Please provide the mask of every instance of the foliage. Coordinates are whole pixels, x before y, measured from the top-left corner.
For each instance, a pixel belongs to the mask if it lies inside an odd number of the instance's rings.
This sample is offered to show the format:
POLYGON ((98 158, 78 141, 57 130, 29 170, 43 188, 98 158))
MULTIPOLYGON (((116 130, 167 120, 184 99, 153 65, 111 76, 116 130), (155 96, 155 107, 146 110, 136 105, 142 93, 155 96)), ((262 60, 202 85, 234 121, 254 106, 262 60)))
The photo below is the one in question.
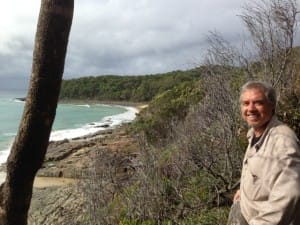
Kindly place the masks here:
POLYGON ((155 225, 155 223, 150 221, 133 221, 126 219, 122 219, 119 224, 120 225, 155 225))
POLYGON ((226 223, 225 221, 227 220, 228 212, 229 211, 228 208, 223 207, 219 207, 217 208, 200 210, 197 214, 186 218, 178 224, 185 225, 225 225, 226 223))
POLYGON ((130 163, 135 166, 135 171, 125 184, 117 181, 116 171, 120 164, 126 160, 126 154, 118 155, 104 149, 98 151, 96 160, 93 168, 83 181, 80 187, 83 191, 85 198, 87 198, 86 205, 88 214, 83 224, 126 224, 130 225, 175 224, 220 224, 227 216, 227 211, 223 209, 208 209, 207 206, 212 194, 210 183, 212 178, 206 171, 200 170, 190 158, 188 152, 183 149, 179 149, 178 146, 159 148, 151 146, 146 143, 144 138, 140 137, 140 150, 137 158, 130 163))
POLYGON ((114 75, 82 77, 77 79, 63 80, 60 97, 62 99, 87 99, 111 101, 121 101, 144 102, 150 101, 154 96, 172 88, 182 83, 189 82, 199 79, 200 75, 199 70, 195 69, 185 71, 175 71, 163 74, 139 76, 114 76, 114 75))
POLYGON ((295 60, 295 58, 293 54, 294 40, 296 36, 297 18, 299 13, 297 0, 257 0, 245 6, 241 18, 251 36, 253 46, 256 50, 257 64, 260 69, 260 74, 255 74, 251 72, 251 65, 249 68, 249 75, 254 78, 259 78, 269 82, 281 92, 281 88, 286 88, 294 82, 295 78, 293 75, 295 60))
MULTIPOLYGON (((199 210, 199 212, 197 212, 197 214, 189 216, 176 222, 176 224, 185 225, 223 225, 227 224, 225 222, 227 218, 228 212, 228 208, 224 208, 220 207, 220 208, 207 209, 199 210)), ((132 221, 127 219, 123 219, 119 224, 120 225, 154 225, 157 224, 153 221, 132 221)), ((170 221, 166 221, 162 222, 162 225, 171 225, 175 224, 170 221)))
POLYGON ((139 145, 137 157, 133 159, 134 172, 125 185, 120 185, 114 178, 114 170, 110 162, 116 162, 116 155, 109 159, 100 154, 98 164, 95 168, 101 176, 93 180, 100 189, 96 190, 98 202, 91 201, 94 212, 94 219, 107 224, 132 225, 173 224, 200 224, 209 225, 216 224, 221 225, 225 224, 232 193, 238 188, 242 159, 247 143, 246 136, 247 126, 240 120, 239 109, 239 87, 248 80, 257 79, 271 82, 280 92, 278 115, 300 135, 300 74, 299 49, 292 49, 296 23, 293 19, 298 11, 294 0, 279 0, 263 1, 257 0, 255 7, 246 6, 244 13, 241 17, 249 31, 253 41, 254 53, 247 56, 232 46, 216 33, 211 33, 209 40, 210 45, 203 66, 190 71, 177 71, 162 75, 150 75, 143 77, 121 77, 109 76, 84 78, 74 81, 65 81, 63 88, 67 93, 75 92, 71 95, 65 94, 64 98, 79 98, 88 96, 89 99, 111 100, 149 101, 148 107, 140 112, 133 126, 139 145), (80 87, 88 84, 86 89, 80 87))
POLYGON ((230 203, 232 201, 226 195, 237 188, 240 175, 241 164, 246 145, 245 134, 241 132, 243 125, 240 120, 239 114, 238 91, 234 89, 232 84, 237 81, 232 77, 216 75, 204 78, 205 96, 202 101, 191 109, 183 122, 176 129, 175 139, 178 145, 186 149, 193 163, 195 163, 200 171, 205 171, 210 178, 207 184, 212 193, 209 199, 209 203, 213 205, 221 205, 230 203))
POLYGON ((278 108, 277 113, 280 119, 289 125, 296 133, 299 138, 300 136, 300 56, 300 47, 294 49, 294 53, 293 54, 296 60, 294 68, 294 73, 295 79, 294 83, 290 85, 290 87, 286 89, 285 90, 280 97, 280 101, 278 103, 278 108))
POLYGON ((180 121, 184 119, 188 111, 191 106, 196 104, 202 99, 203 95, 203 90, 201 86, 201 80, 196 82, 186 82, 181 84, 158 95, 150 102, 148 107, 141 112, 136 121, 134 125, 138 130, 142 130, 146 135, 149 141, 153 142, 157 142, 165 139, 172 128, 176 124, 180 121))

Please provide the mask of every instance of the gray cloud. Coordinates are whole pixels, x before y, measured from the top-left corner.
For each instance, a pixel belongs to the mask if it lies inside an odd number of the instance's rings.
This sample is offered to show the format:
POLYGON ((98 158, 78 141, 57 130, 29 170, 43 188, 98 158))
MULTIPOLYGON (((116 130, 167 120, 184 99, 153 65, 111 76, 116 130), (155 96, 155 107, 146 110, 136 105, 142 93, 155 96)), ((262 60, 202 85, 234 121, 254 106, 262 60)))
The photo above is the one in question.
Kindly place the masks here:
MULTIPOLYGON (((89 75, 116 74, 130 74, 135 75, 165 72, 174 70, 191 68, 198 63, 206 47, 206 37, 209 31, 216 30, 223 34, 225 38, 236 42, 243 29, 241 22, 237 16, 241 10, 241 6, 246 0, 165 0, 130 0, 126 1, 120 0, 77 0, 75 4, 74 17, 71 31, 65 68, 65 78, 89 75)), ((11 25, 15 28, 7 30, 6 38, 0 41, 0 76, 26 76, 30 73, 34 36, 39 6, 35 6, 33 11, 29 11, 24 15, 16 15, 17 19, 12 20, 11 25)), ((32 4, 38 4, 32 0, 32 4)))

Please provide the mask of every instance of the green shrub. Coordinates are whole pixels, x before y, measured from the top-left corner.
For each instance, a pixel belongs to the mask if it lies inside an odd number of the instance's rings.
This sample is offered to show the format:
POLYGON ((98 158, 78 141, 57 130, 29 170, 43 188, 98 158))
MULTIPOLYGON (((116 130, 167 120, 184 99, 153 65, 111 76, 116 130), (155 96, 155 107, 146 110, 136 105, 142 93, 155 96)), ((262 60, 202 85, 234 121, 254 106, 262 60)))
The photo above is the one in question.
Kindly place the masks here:
POLYGON ((183 120, 189 111, 190 107, 198 103, 203 97, 203 90, 201 86, 201 82, 200 81, 196 82, 186 82, 179 85, 173 88, 158 95, 150 102, 148 107, 139 114, 137 119, 134 125, 138 131, 143 131, 150 142, 153 143, 166 139, 171 131, 172 127, 178 122, 183 120))
POLYGON ((229 211, 229 208, 215 208, 211 209, 204 209, 198 212, 197 214, 191 215, 187 217, 182 221, 179 222, 179 224, 184 225, 226 225, 228 215, 229 211))

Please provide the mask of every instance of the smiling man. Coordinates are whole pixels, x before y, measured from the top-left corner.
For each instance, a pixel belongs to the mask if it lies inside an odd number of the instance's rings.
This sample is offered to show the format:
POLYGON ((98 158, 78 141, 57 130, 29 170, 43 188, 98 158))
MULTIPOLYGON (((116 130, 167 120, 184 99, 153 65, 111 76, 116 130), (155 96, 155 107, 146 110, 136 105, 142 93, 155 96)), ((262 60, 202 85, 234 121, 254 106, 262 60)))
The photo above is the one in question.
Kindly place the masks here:
POLYGON ((242 117, 248 124, 251 128, 248 132, 247 136, 249 144, 244 157, 240 188, 234 196, 234 207, 239 206, 242 214, 239 220, 228 224, 243 225, 300 225, 300 156, 299 141, 295 134, 289 127, 278 120, 275 115, 276 103, 276 92, 270 85, 262 82, 248 82, 242 87, 240 96, 241 112, 242 117))

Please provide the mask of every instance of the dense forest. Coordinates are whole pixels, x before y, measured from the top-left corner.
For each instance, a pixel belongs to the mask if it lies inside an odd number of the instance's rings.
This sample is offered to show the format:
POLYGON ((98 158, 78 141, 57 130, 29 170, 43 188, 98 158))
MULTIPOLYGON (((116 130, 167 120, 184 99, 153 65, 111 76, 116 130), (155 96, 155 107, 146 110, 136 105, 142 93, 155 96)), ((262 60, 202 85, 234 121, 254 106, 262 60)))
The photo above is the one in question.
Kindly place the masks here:
MULTIPOLYGON (((265 2, 259 7, 247 7, 241 17, 250 34, 253 55, 246 54, 233 47, 217 33, 210 33, 207 55, 199 67, 185 71, 175 71, 164 74, 137 76, 96 76, 63 81, 60 99, 87 99, 92 100, 146 102, 148 107, 142 110, 128 129, 138 140, 139 147, 134 176, 126 186, 120 189, 114 198, 100 206, 93 202, 94 213, 99 221, 104 220, 108 224, 138 225, 167 224, 203 224, 208 225, 225 224, 233 193, 238 188, 242 160, 247 143, 245 138, 248 127, 240 120, 239 89, 247 80, 261 80, 271 83, 279 93, 277 115, 295 130, 300 137, 300 66, 299 47, 294 47, 294 41, 296 28, 297 5, 294 0, 265 2)), ((98 183, 112 185, 111 180, 102 177, 98 183)))
POLYGON ((153 99, 154 96, 172 88, 172 87, 199 79, 200 76, 199 69, 194 69, 186 71, 175 71, 163 74, 136 76, 118 76, 114 75, 96 76, 84 77, 76 79, 64 80, 62 84, 62 89, 60 95, 61 99, 85 99, 107 101, 120 101, 143 102, 147 102, 153 99))

